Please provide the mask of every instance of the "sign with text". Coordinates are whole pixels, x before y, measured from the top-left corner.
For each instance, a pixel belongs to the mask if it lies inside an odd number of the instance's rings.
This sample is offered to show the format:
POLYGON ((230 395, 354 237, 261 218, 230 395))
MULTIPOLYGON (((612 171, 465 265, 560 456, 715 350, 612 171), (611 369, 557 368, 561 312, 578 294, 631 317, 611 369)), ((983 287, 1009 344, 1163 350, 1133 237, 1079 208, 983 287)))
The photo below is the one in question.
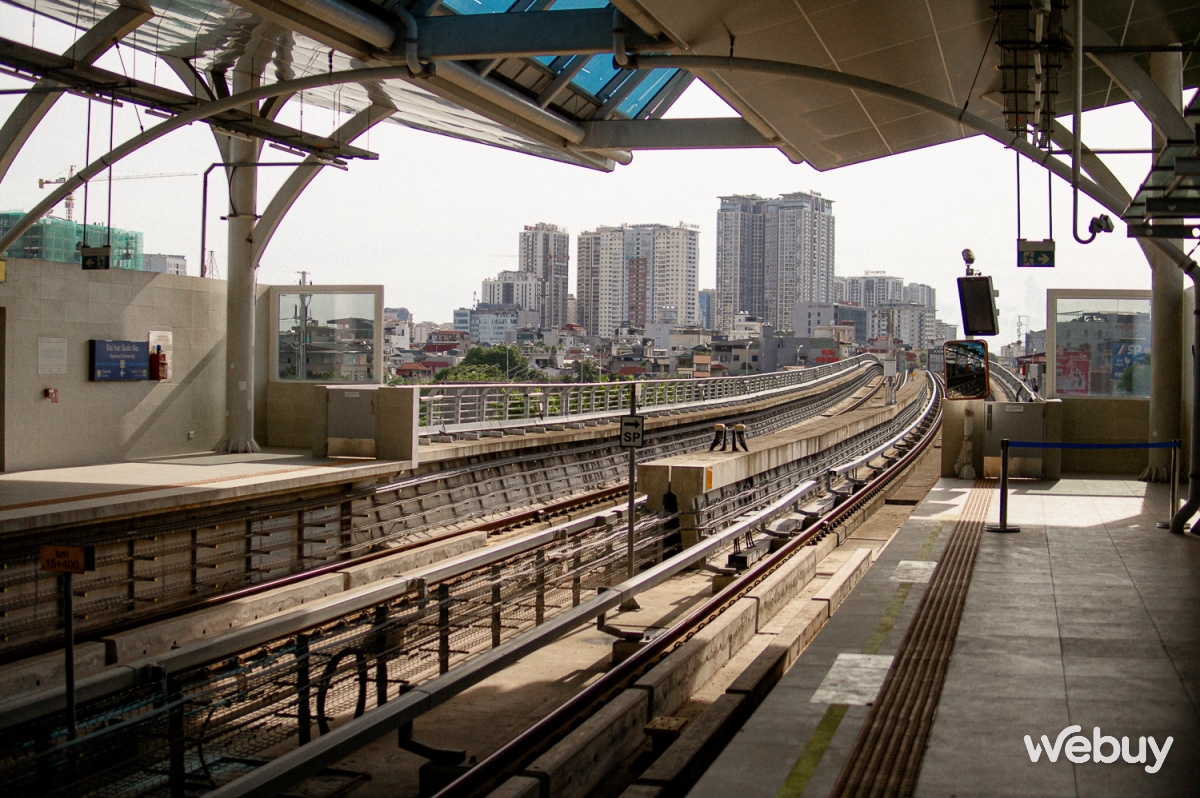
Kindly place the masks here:
POLYGON ((1150 346, 1143 343, 1111 342, 1112 361, 1111 380, 1117 381, 1122 379, 1126 370, 1146 366, 1150 351, 1150 346))
POLYGON ((40 549, 40 562, 41 570, 49 572, 81 574, 86 572, 95 570, 95 561, 94 546, 44 545, 40 549))
POLYGON ((620 446, 628 448, 638 448, 644 446, 644 425, 645 417, 638 415, 620 417, 620 446))
POLYGON ((149 379, 149 347, 146 341, 89 340, 89 381, 136 381, 149 379))
POLYGON ((67 338, 38 338, 38 375, 58 375, 67 373, 67 338))
POLYGON ((1058 353, 1056 359, 1055 393, 1059 395, 1089 395, 1090 375, 1090 352, 1074 350, 1065 350, 1058 353))

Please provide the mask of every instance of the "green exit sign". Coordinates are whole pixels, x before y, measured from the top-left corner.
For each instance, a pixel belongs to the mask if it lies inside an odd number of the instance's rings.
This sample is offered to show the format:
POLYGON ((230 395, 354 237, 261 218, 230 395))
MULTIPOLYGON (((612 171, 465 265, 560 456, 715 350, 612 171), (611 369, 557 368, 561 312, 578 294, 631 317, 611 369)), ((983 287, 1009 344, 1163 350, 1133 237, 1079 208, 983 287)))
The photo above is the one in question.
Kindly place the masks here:
POLYGON ((110 269, 111 256, 111 246, 105 246, 103 247, 85 247, 81 249, 82 270, 106 270, 110 269))
POLYGON ((1055 266, 1055 242, 1051 239, 1037 241, 1018 239, 1018 267, 1040 267, 1047 268, 1055 266))

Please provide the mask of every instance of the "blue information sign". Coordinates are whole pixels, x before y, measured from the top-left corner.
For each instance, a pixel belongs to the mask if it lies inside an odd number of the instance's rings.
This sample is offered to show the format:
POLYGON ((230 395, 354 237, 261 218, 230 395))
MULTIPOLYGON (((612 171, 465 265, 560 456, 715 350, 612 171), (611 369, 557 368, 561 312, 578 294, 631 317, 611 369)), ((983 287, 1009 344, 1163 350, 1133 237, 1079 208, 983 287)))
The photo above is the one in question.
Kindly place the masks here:
POLYGON ((1150 349, 1149 345, 1142 343, 1133 343, 1111 342, 1112 360, 1111 379, 1115 381, 1122 379, 1124 374, 1127 369, 1145 366, 1150 349))
POLYGON ((149 346, 147 341, 89 340, 89 381, 133 381, 149 379, 149 346))

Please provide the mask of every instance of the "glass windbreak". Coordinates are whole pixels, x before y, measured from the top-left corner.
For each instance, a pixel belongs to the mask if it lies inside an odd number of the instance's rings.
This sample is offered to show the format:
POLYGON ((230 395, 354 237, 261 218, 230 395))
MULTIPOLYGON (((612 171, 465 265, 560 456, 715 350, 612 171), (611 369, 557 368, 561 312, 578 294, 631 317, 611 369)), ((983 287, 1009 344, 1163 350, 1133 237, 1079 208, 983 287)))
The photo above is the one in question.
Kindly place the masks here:
POLYGON ((279 295, 278 364, 278 378, 288 380, 309 380, 326 382, 375 383, 375 298, 374 294, 340 293, 287 293, 279 295))
POLYGON ((1058 298, 1055 302, 1055 394, 1062 396, 1146 397, 1150 391, 1151 335, 1151 306, 1149 298, 1058 298))

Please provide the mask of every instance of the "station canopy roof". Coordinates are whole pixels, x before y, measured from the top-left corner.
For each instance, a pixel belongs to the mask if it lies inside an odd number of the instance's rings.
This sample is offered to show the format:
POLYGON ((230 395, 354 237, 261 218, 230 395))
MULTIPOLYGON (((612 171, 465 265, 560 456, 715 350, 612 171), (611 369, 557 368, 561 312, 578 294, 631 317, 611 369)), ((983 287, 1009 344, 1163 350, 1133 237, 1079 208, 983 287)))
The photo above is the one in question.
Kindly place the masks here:
MULTIPOLYGON (((602 121, 658 120, 696 77, 727 101, 764 138, 760 146, 775 146, 791 159, 824 170, 970 136, 975 132, 952 120, 876 94, 784 76, 748 72, 618 68, 611 54, 582 47, 573 52, 448 59, 455 70, 469 69, 477 83, 441 74, 311 90, 291 99, 352 114, 379 103, 396 107, 391 120, 410 127, 594 168, 610 169, 623 158, 617 149, 589 148, 565 139, 553 129, 495 100, 495 90, 571 127, 602 121)), ((641 52, 768 59, 846 72, 903 87, 960 107, 969 100, 970 112, 1002 126, 1001 49, 996 45, 997 7, 991 0, 619 0, 401 0, 418 18, 463 15, 519 15, 540 32, 560 19, 565 29, 619 9, 632 24, 641 52)), ((270 82, 384 63, 403 63, 405 29, 392 0, 145 0, 156 14, 121 43, 193 68, 208 79, 233 72, 248 56, 267 66, 262 80, 270 82), (396 29, 396 43, 388 52, 364 46, 351 29, 338 29, 337 12, 382 21, 396 29)), ((1085 12, 1115 42, 1128 46, 1177 42, 1194 45, 1200 38, 1200 6, 1180 0, 1091 0, 1085 12)), ((118 0, 5 0, 84 30, 119 6, 118 0)), ((1123 103, 1129 98, 1091 61, 1085 69, 1084 108, 1089 109, 1123 103)), ((1055 97, 1058 113, 1068 113, 1072 104, 1068 62, 1055 97)), ((1200 60, 1185 52, 1185 86, 1194 87, 1200 77, 1200 60)), ((1134 56, 1147 67, 1148 55, 1134 56)))

